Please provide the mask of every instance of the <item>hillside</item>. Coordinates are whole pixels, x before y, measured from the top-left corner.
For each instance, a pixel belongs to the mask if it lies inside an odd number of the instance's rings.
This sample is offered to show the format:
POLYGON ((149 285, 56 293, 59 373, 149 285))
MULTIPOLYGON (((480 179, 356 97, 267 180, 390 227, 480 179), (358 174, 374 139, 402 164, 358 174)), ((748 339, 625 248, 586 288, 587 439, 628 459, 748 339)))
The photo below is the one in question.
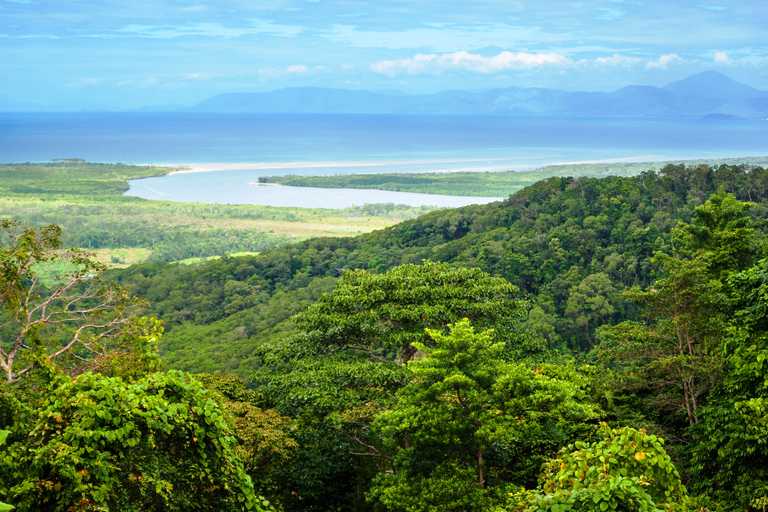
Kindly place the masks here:
POLYGON ((515 283, 532 305, 527 323, 554 348, 575 353, 586 353, 595 345, 594 328, 601 324, 612 324, 634 316, 636 311, 619 293, 633 286, 648 286, 657 276, 658 268, 652 259, 654 252, 666 246, 670 229, 680 221, 690 221, 694 209, 722 186, 738 198, 759 203, 751 210, 754 217, 768 217, 768 171, 760 167, 749 170, 734 166, 688 168, 670 165, 658 173, 651 171, 632 177, 580 178, 554 177, 529 186, 502 202, 431 213, 385 229, 347 239, 320 238, 265 251, 258 256, 227 258, 187 267, 158 262, 113 272, 109 278, 131 287, 152 303, 151 313, 166 321, 167 331, 160 348, 167 366, 197 372, 221 369, 248 377, 257 365, 253 355, 255 346, 295 329, 289 317, 305 308, 322 293, 330 290, 344 269, 367 269, 378 273, 398 265, 430 259, 461 267, 477 267, 515 283))

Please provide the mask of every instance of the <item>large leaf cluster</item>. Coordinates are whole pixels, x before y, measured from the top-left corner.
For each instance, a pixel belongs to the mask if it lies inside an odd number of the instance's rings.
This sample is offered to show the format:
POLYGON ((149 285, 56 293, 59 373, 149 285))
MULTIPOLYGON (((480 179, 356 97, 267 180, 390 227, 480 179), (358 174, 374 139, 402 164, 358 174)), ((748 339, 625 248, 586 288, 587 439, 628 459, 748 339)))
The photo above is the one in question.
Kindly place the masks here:
MULTIPOLYGON (((401 362, 406 362, 413 353, 411 346, 417 342, 424 342, 429 338, 425 328, 443 329, 449 324, 466 317, 484 328, 495 327, 497 340, 504 340, 514 337, 516 343, 522 342, 517 324, 525 313, 525 302, 516 299, 517 288, 504 279, 492 277, 478 268, 453 268, 446 264, 427 260, 418 265, 402 265, 382 274, 375 274, 362 270, 348 271, 344 273, 333 291, 322 296, 305 311, 296 316, 297 327, 309 332, 317 331, 321 343, 333 346, 379 349, 396 352, 401 362)), ((525 347, 515 346, 518 351, 525 347)))
POLYGON ((678 472, 664 448, 664 440, 644 431, 626 427, 613 430, 603 423, 597 433, 603 438, 593 442, 577 442, 564 448, 545 468, 539 491, 532 495, 527 506, 529 510, 563 512, 571 510, 602 512, 609 510, 655 512, 661 510, 683 510, 687 502, 687 492, 682 483, 678 472))
POLYGON ((14 424, 9 446, 0 453, 0 487, 5 487, 7 498, 22 510, 113 510, 118 511, 183 510, 260 510, 263 504, 254 496, 252 484, 235 452, 235 439, 232 435, 225 414, 214 395, 188 376, 179 372, 152 374, 134 383, 128 383, 117 377, 107 377, 85 373, 74 379, 61 377, 43 395, 43 401, 32 424, 14 424))

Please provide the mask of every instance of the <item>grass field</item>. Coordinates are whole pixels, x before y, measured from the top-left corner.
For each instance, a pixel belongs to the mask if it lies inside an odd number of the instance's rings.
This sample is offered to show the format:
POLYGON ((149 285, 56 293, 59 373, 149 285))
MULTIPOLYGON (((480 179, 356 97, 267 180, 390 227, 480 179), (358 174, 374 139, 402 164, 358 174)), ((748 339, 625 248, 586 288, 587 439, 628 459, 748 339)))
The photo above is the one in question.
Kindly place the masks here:
POLYGON ((97 249, 90 251, 94 253, 93 259, 105 265, 109 268, 123 268, 146 261, 152 253, 151 249, 137 248, 107 248, 103 249, 97 249))
POLYGON ((432 207, 411 207, 404 205, 369 205, 338 210, 248 205, 230 205, 153 201, 121 195, 129 188, 126 179, 166 174, 174 169, 117 164, 96 164, 71 159, 45 164, 0 164, 0 217, 14 219, 30 225, 56 224, 64 228, 65 244, 97 251, 99 261, 113 267, 126 266, 140 261, 153 260, 175 261, 241 252, 253 253, 289 242, 318 237, 348 237, 382 228, 431 211, 432 207))

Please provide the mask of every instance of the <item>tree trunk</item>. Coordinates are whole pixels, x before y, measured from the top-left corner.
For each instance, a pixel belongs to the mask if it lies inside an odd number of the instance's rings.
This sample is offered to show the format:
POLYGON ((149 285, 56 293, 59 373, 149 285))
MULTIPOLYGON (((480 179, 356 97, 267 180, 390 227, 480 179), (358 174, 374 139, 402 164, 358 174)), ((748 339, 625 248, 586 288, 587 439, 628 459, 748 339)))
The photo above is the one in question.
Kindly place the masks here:
POLYGON ((478 483, 480 487, 483 487, 484 483, 482 467, 482 445, 478 443, 478 483))

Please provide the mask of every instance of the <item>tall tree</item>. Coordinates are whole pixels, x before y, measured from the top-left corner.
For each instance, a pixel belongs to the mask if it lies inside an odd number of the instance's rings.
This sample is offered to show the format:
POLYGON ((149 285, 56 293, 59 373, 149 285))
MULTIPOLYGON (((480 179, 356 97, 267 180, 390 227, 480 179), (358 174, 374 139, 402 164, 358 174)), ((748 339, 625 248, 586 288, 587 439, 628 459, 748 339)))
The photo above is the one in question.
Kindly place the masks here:
POLYGON ((670 253, 658 251, 654 258, 667 276, 657 280, 645 291, 635 288, 625 293, 625 297, 644 308, 645 323, 628 321, 615 326, 603 326, 598 332, 603 343, 601 349, 605 357, 622 363, 641 374, 635 384, 658 390, 651 396, 656 405, 666 409, 685 411, 689 426, 698 422, 701 399, 720 379, 723 361, 722 348, 727 318, 727 277, 751 264, 757 256, 759 247, 748 213, 750 206, 721 191, 695 210, 695 216, 690 224, 680 223, 672 232, 672 249, 670 253))
POLYGON ((36 228, 23 226, 16 222, 2 220, 0 226, 0 365, 6 382, 13 383, 33 369, 37 364, 67 360, 81 362, 98 355, 103 355, 110 349, 126 341, 136 326, 135 315, 143 302, 130 297, 125 288, 102 285, 98 278, 104 266, 92 260, 88 252, 77 249, 62 250, 62 230, 53 225, 36 228))
POLYGON ((318 337, 318 342, 333 347, 366 351, 375 359, 382 358, 375 353, 396 352, 396 362, 404 365, 415 353, 413 342, 429 342, 424 328, 441 329, 462 318, 468 318, 483 328, 494 328, 496 339, 510 341, 510 348, 519 353, 531 348, 529 340, 521 336, 518 325, 526 310, 526 303, 516 298, 518 288, 501 278, 493 277, 477 268, 459 268, 426 260, 420 265, 402 265, 379 275, 361 270, 345 271, 333 292, 323 295, 318 301, 296 317, 297 327, 318 337))
POLYGON ((506 362, 504 343, 494 341, 492 331, 476 333, 466 318, 452 325, 449 333, 429 329, 432 346, 415 342, 421 356, 409 365, 413 374, 412 382, 399 391, 396 404, 377 418, 375 424, 381 431, 394 454, 391 470, 378 475, 370 495, 373 502, 390 511, 464 510, 469 511, 491 510, 494 503, 509 490, 534 481, 540 464, 585 428, 584 423, 597 417, 596 411, 576 381, 580 379, 573 370, 543 366, 534 369, 526 364, 506 362))
POLYGON ((483 327, 497 326, 493 340, 505 347, 504 356, 510 359, 534 352, 538 346, 518 325, 525 312, 526 302, 514 298, 517 288, 501 278, 494 278, 478 269, 455 268, 425 260, 421 265, 403 265, 380 275, 361 270, 345 272, 332 292, 325 294, 304 312, 295 317, 297 325, 306 332, 290 338, 271 340, 256 348, 261 366, 252 379, 261 385, 269 404, 284 414, 294 417, 304 429, 298 440, 301 445, 293 464, 312 459, 314 467, 325 467, 336 476, 318 475, 309 481, 296 482, 296 477, 310 472, 302 468, 286 475, 294 489, 300 488, 305 496, 300 505, 309 510, 307 495, 317 496, 317 502, 327 501, 326 492, 354 483, 354 474, 374 474, 392 457, 385 452, 380 434, 371 426, 376 415, 394 404, 396 391, 409 381, 411 360, 417 350, 415 343, 432 346, 434 333, 446 330, 449 324, 467 316, 483 327), (436 330, 427 332, 427 326, 436 330))
POLYGON ((768 259, 763 259, 751 268, 730 278, 731 297, 729 319, 722 346, 725 362, 722 382, 713 389, 707 405, 702 409, 702 420, 692 431, 694 440, 685 451, 690 460, 688 470, 692 474, 691 485, 695 492, 710 495, 721 503, 722 509, 729 512, 746 510, 753 511, 765 510, 768 505, 768 402, 768 299, 768 259))

